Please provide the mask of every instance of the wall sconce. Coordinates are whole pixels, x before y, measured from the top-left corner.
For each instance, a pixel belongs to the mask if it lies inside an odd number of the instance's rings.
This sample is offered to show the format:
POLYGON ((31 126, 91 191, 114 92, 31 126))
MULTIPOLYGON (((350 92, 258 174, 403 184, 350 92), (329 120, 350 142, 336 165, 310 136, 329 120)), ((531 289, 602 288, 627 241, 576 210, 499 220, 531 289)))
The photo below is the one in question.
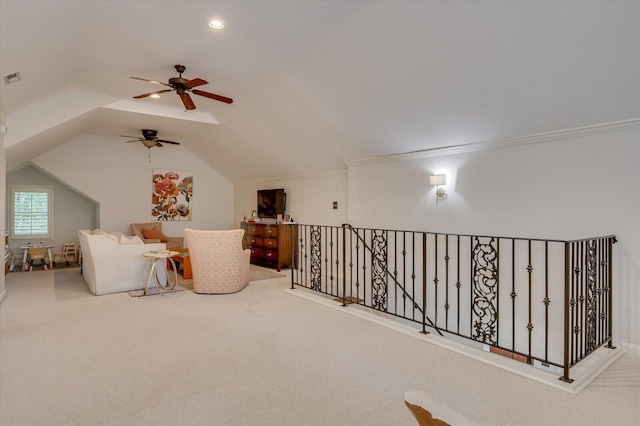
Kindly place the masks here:
POLYGON ((436 175, 431 175, 429 180, 431 186, 436 186, 436 205, 440 199, 444 199, 446 196, 446 192, 444 188, 440 188, 441 185, 446 185, 446 174, 438 174, 436 175))

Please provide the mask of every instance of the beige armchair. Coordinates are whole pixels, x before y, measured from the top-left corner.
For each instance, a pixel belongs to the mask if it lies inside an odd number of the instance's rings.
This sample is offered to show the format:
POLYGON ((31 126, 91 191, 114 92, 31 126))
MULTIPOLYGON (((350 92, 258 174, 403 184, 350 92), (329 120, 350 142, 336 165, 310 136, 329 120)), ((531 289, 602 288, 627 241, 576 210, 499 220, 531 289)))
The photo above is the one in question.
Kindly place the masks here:
POLYGON ((240 291, 249 283, 250 249, 242 250, 242 241, 244 233, 243 229, 218 231, 187 229, 183 230, 189 251, 193 276, 193 289, 195 293, 216 294, 234 293, 240 291))
POLYGON ((181 248, 183 247, 183 237, 170 237, 165 235, 162 231, 162 222, 152 222, 150 223, 131 223, 130 226, 133 234, 139 237, 145 244, 156 243, 165 243, 167 249, 171 250, 181 248))

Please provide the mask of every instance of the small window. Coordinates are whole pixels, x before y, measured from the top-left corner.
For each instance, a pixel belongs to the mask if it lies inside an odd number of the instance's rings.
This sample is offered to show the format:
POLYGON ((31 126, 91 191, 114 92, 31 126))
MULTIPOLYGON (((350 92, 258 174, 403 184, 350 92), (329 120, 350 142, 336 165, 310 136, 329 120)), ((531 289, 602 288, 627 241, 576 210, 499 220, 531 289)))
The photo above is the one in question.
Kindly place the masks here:
POLYGON ((10 185, 11 209, 11 239, 53 239, 53 187, 45 186, 34 186, 10 185))

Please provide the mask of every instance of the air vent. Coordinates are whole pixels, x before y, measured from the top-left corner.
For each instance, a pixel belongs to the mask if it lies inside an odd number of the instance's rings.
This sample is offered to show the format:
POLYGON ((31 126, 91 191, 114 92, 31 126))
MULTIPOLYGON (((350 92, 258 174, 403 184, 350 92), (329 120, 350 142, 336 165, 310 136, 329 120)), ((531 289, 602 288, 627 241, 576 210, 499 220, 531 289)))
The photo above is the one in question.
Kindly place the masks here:
POLYGON ((14 83, 20 80, 20 74, 19 72, 15 72, 7 75, 3 77, 6 85, 13 83, 14 83))

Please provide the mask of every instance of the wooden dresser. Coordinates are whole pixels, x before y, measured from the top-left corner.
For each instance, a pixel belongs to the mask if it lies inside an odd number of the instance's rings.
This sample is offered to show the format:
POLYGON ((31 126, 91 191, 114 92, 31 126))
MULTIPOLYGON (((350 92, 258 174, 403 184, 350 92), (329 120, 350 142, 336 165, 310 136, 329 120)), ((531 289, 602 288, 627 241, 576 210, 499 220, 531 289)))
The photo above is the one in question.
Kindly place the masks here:
POLYGON ((251 263, 264 266, 275 267, 277 271, 280 271, 282 266, 295 266, 297 260, 296 253, 292 256, 292 243, 294 247, 297 239, 297 224, 277 224, 255 223, 242 222, 241 226, 245 231, 243 243, 243 248, 251 248, 251 263), (292 230, 293 232, 293 242, 292 239, 292 230))

